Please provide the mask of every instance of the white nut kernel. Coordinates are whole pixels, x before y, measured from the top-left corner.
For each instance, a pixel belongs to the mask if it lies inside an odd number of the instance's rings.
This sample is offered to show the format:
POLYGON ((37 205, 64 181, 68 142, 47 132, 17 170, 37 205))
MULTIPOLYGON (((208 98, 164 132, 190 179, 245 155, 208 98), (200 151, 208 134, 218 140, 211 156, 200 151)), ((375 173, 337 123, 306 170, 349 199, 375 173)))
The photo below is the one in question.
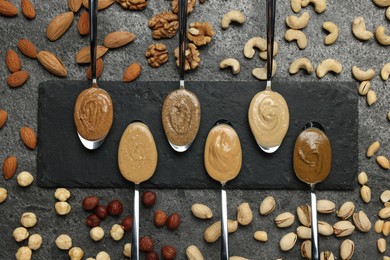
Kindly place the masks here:
POLYGON ((68 254, 71 260, 80 260, 82 259, 84 255, 84 251, 80 248, 78 247, 74 247, 69 250, 68 254))
POLYGON ((390 0, 373 0, 373 1, 377 6, 382 7, 386 7, 390 6, 390 0))
POLYGON ((29 237, 29 233, 26 228, 22 227, 20 227, 16 228, 13 232, 13 237, 16 242, 21 242, 28 238, 29 237))
POLYGON ((390 169, 390 163, 388 159, 384 156, 377 156, 376 159, 376 161, 382 168, 387 170, 390 169))
POLYGON ((386 219, 390 217, 390 208, 386 207, 384 208, 382 208, 379 212, 378 216, 383 219, 386 219))
POLYGON ((118 241, 122 239, 124 234, 124 230, 121 225, 117 224, 114 224, 111 229, 110 232, 111 237, 116 241, 118 241))
POLYGON ((232 73, 236 75, 237 74, 240 72, 240 65, 239 61, 233 58, 228 58, 221 61, 220 66, 221 69, 228 68, 226 67, 231 67, 232 71, 232 73))
POLYGON ((308 58, 299 58, 292 62, 289 68, 289 73, 292 74, 297 74, 300 69, 304 69, 308 74, 310 74, 314 72, 314 68, 313 66, 308 58))
POLYGON ((366 172, 362 171, 364 172, 359 173, 358 178, 358 182, 360 185, 364 185, 367 184, 368 180, 368 176, 367 176, 366 172))
MULTIPOLYGON (((216 222, 209 226, 204 232, 204 240, 209 243, 215 242, 221 235, 221 221, 216 221, 216 222)), ((228 222, 228 233, 232 233, 236 231, 238 228, 238 222, 229 219, 228 222)))
POLYGON ((90 231, 90 236, 92 240, 97 241, 101 241, 99 240, 103 239, 104 235, 104 231, 101 227, 97 226, 98 227, 93 227, 90 231))
POLYGON ((124 246, 123 251, 123 255, 127 257, 131 257, 131 243, 126 243, 124 246))
POLYGON ((381 26, 378 26, 375 32, 375 36, 378 42, 383 45, 390 45, 390 36, 386 34, 386 28, 384 26, 380 25, 381 26))
POLYGON ((0 188, 0 204, 5 201, 8 195, 8 193, 6 189, 4 188, 0 188))
POLYGON ((390 62, 388 63, 387 63, 382 67, 381 72, 381 77, 383 81, 384 79, 384 81, 388 79, 390 74, 390 62))
POLYGON ((72 239, 67 235, 63 234, 63 235, 58 236, 56 240, 55 241, 57 247, 62 250, 67 250, 71 248, 72 246, 72 239))
MULTIPOLYGON (((299 226, 296 231, 297 234, 300 239, 311 239, 311 228, 304 226, 299 226)), ((333 227, 332 229, 332 234, 333 232, 333 227)))
POLYGON ((230 23, 234 21, 235 22, 237 22, 241 24, 244 23, 245 19, 245 18, 244 14, 237 10, 233 10, 228 12, 223 16, 221 23, 221 25, 223 29, 227 29, 228 28, 230 23))
POLYGON ((364 41, 366 41, 372 38, 373 37, 373 33, 369 31, 366 30, 366 28, 365 21, 363 17, 355 17, 353 22, 352 25, 352 31, 354 36, 358 39, 364 41))
POLYGON ((186 252, 187 260, 204 260, 204 258, 199 249, 194 245, 190 245, 190 246, 186 248, 186 252))
POLYGON ((386 203, 386 202, 390 201, 390 190, 385 190, 385 191, 381 193, 380 198, 382 202, 382 203, 386 203))
POLYGON ((309 3, 313 3, 315 10, 317 13, 321 13, 325 11, 326 9, 326 0, 302 0, 302 7, 304 7, 308 6, 309 3))
POLYGON ((258 241, 264 242, 268 241, 268 236, 266 231, 256 231, 254 234, 254 239, 258 241))
POLYGON ((385 239, 384 238, 380 238, 379 240, 378 238, 377 245, 378 249, 380 253, 384 253, 386 250, 387 244, 385 239))
POLYGON ((368 148, 366 154, 366 156, 370 158, 371 157, 373 157, 375 153, 379 150, 380 146, 380 143, 377 141, 373 142, 368 148))
POLYGON ((360 194, 362 199, 365 203, 369 203, 371 200, 371 191, 370 187, 369 187, 365 185, 363 185, 360 190, 360 194))
POLYGON ((27 260, 31 259, 32 255, 32 251, 29 247, 25 246, 21 247, 20 247, 17 251, 15 255, 16 259, 17 260, 27 260))
POLYGON ((70 191, 64 188, 57 188, 54 195, 56 199, 58 199, 60 201, 64 202, 68 200, 71 194, 70 195, 70 191))
MULTIPOLYGON (((265 68, 256 68, 252 70, 252 75, 256 78, 260 80, 266 80, 267 78, 267 64, 263 67, 265 68)), ((273 61, 272 70, 272 77, 276 74, 277 66, 277 65, 274 59, 273 61)))
POLYGON ((213 215, 211 209, 207 206, 203 204, 197 203, 196 203, 192 205, 191 210, 194 216, 201 219, 208 219, 212 218, 213 215))
POLYGON ((23 171, 19 173, 17 177, 17 181, 19 185, 19 186, 23 187, 27 187, 27 186, 31 185, 34 180, 34 178, 32 174, 26 171, 23 171))
POLYGON ((282 228, 288 227, 292 225, 294 223, 295 217, 292 213, 288 212, 285 212, 280 214, 275 218, 275 222, 277 226, 277 227, 282 228))
POLYGON ((65 202, 56 202, 55 205, 55 209, 57 214, 60 215, 65 215, 69 214, 70 210, 71 212, 71 207, 69 203, 65 202))
POLYGON ((96 260, 109 260, 111 259, 108 253, 104 251, 102 251, 98 253, 96 257, 96 260))
POLYGON ((322 26, 324 30, 328 31, 330 33, 325 37, 324 41, 325 45, 331 45, 338 39, 339 35, 339 27, 335 24, 332 22, 326 21, 328 22, 324 22, 322 26))
POLYGON ((362 70, 356 66, 353 66, 352 69, 352 73, 355 79, 359 81, 368 81, 375 77, 375 71, 374 69, 370 69, 366 70, 367 71, 362 70))
POLYGON ((286 21, 287 26, 291 28, 291 29, 295 29, 297 30, 305 28, 308 24, 310 17, 309 13, 308 12, 304 12, 300 17, 294 16, 295 15, 287 16, 286 21))
POLYGON ((41 235, 37 234, 34 234, 30 236, 28 240, 28 247, 33 250, 37 250, 41 247, 42 243, 42 239, 41 235))
POLYGON ((326 222, 322 221, 318 221, 318 230, 319 234, 323 235, 324 236, 331 236, 333 233, 333 227, 329 224, 326 222))
POLYGON ((253 218, 253 214, 251 209, 248 203, 243 203, 239 205, 237 211, 237 222, 242 225, 248 225, 252 222, 253 218))
POLYGON ((318 65, 316 70, 316 74, 319 79, 323 78, 328 72, 333 72, 337 74, 339 74, 341 73, 343 69, 342 64, 338 61, 334 59, 325 59, 318 65))
MULTIPOLYGON (((259 55, 261 59, 266 61, 267 59, 267 45, 265 49, 266 50, 262 50, 261 48, 259 55)), ((278 51, 278 45, 277 41, 274 41, 273 52, 273 57, 275 57, 277 55, 278 51)))
POLYGON ((351 222, 347 221, 340 221, 338 222, 337 222, 333 225, 334 233, 336 236, 337 237, 344 237, 349 235, 352 234, 355 228, 355 227, 351 222))
POLYGON ((385 221, 380 219, 376 221, 374 227, 375 232, 379 234, 380 233, 382 232, 385 221))
POLYGON ((353 241, 349 239, 345 239, 341 244, 340 249, 340 255, 342 260, 348 260, 352 259, 352 257, 354 253, 355 245, 353 241))
POLYGON ((282 237, 279 244, 282 251, 287 251, 291 250, 294 246, 297 240, 297 235, 293 232, 289 232, 291 233, 288 233, 282 237))
POLYGON ((307 47, 308 43, 307 37, 303 31, 292 29, 288 29, 285 34, 285 37, 286 41, 290 42, 292 41, 296 41, 299 48, 300 49, 304 49, 307 47))
POLYGON ((376 92, 372 90, 369 90, 367 94, 367 104, 370 106, 374 104, 377 100, 376 92))
POLYGON ((254 37, 250 39, 249 39, 245 45, 244 48, 244 56, 247 58, 253 58, 254 54, 255 56, 255 51, 254 49, 255 47, 259 49, 261 51, 266 51, 267 47, 267 43, 265 39, 261 37, 254 37))
POLYGON ((301 5, 302 0, 291 0, 291 7, 293 11, 293 12, 298 13, 300 12, 302 6, 301 5))
POLYGON ((271 213, 275 208, 276 204, 275 199, 271 196, 267 196, 261 203, 259 209, 260 214, 263 215, 267 215, 271 213))
POLYGON ((362 81, 359 85, 358 89, 358 93, 362 96, 368 95, 367 94, 370 89, 371 85, 371 83, 369 81, 362 81))
POLYGON ((390 221, 386 221, 383 226, 382 233, 383 235, 387 237, 388 235, 389 237, 390 231, 390 221))
POLYGON ((35 214, 31 212, 26 212, 22 214, 21 218, 20 222, 21 221, 22 226, 29 228, 35 226, 37 222, 37 218, 35 214))

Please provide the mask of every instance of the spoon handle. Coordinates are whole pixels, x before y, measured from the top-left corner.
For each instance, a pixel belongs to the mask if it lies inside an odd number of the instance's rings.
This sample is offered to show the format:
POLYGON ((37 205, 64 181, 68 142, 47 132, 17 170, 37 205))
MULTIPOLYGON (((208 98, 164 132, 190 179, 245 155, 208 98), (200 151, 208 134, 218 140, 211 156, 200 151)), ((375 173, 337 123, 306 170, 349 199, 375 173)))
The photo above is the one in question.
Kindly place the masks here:
POLYGON ((139 260, 139 188, 140 184, 135 184, 134 187, 134 205, 133 218, 132 237, 131 257, 131 260, 139 260))
POLYGON ((221 250, 221 260, 228 260, 229 258, 228 236, 228 232, 227 205, 227 199, 226 190, 224 184, 222 184, 221 191, 222 214, 221 227, 222 231, 221 250))
POLYGON ((272 77, 273 54, 274 38, 275 17, 275 10, 276 0, 267 0, 267 52, 267 86, 269 81, 269 85, 272 77))
POLYGON ((184 88, 185 72, 185 53, 187 48, 186 44, 187 38, 187 11, 188 1, 186 0, 180 0, 178 1, 179 17, 179 68, 180 84, 180 88, 184 88))
POLYGON ((310 193, 311 197, 311 219, 312 227, 311 225, 312 245, 312 259, 315 260, 319 260, 319 247, 318 232, 318 228, 317 209, 317 203, 316 194, 313 186, 312 185, 310 193))
POLYGON ((90 27, 90 35, 89 33, 90 39, 90 49, 91 67, 91 71, 92 79, 93 83, 96 83, 96 54, 97 24, 97 1, 99 0, 89 0, 89 7, 90 5, 89 12, 89 22, 91 26, 90 27))

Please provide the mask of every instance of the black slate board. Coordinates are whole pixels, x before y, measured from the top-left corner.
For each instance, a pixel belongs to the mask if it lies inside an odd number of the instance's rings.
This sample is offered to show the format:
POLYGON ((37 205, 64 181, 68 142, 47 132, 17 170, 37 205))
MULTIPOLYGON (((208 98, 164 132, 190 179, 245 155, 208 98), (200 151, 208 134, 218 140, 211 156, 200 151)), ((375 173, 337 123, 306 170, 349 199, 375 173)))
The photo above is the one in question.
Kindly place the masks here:
POLYGON ((141 120, 149 126, 157 144, 159 159, 155 175, 148 181, 141 185, 146 188, 185 188, 192 189, 217 188, 221 186, 208 176, 203 165, 203 149, 208 132, 215 122, 222 118, 230 120, 239 135, 243 151, 243 165, 239 176, 227 184, 228 188, 245 189, 307 189, 307 185, 299 181, 295 176, 292 166, 292 153, 295 140, 305 123, 312 120, 322 122, 331 141, 333 156, 332 169, 329 177, 317 188, 335 190, 353 189, 358 168, 357 158, 358 146, 358 118, 356 84, 351 82, 273 82, 273 89, 284 96, 289 106, 290 114, 290 126, 286 138, 277 152, 271 155, 266 154, 259 149, 250 130, 247 117, 248 108, 253 95, 265 88, 265 82, 188 82, 187 87, 197 95, 201 104, 202 114, 200 129, 196 139, 188 151, 184 153, 177 153, 172 150, 167 141, 161 123, 161 114, 162 104, 167 94, 178 87, 178 82, 136 82, 129 84, 118 82, 99 82, 99 86, 109 91, 114 103, 114 124, 105 142, 98 150, 90 151, 82 146, 77 136, 73 120, 73 108, 78 94, 90 83, 86 81, 49 81, 41 84, 39 89, 38 140, 38 153, 37 162, 39 186, 48 188, 61 187, 108 188, 129 187, 133 186, 121 177, 117 164, 117 150, 120 138, 127 125, 134 120, 141 120))

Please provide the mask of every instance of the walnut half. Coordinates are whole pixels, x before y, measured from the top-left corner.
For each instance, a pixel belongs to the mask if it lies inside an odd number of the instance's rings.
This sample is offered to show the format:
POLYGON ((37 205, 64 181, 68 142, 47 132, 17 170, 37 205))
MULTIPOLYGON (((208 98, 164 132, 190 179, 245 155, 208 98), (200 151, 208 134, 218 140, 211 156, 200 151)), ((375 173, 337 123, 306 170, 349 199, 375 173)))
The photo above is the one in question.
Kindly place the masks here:
POLYGON ((194 22, 189 25, 189 29, 187 35, 188 39, 198 46, 205 45, 210 42, 212 37, 214 34, 210 23, 208 22, 194 22))
MULTIPOLYGON (((197 68, 198 67, 200 62, 200 58, 199 56, 200 54, 195 44, 189 43, 188 46, 188 48, 185 53, 185 71, 186 71, 197 68)), ((179 65, 179 48, 176 48, 174 51, 174 55, 176 58, 176 63, 178 67, 179 65)))
POLYGON ((152 67, 156 68, 160 66, 168 61, 168 53, 167 49, 165 45, 161 43, 156 43, 158 44, 151 44, 148 48, 145 54, 148 60, 148 64, 152 67))
MULTIPOLYGON (((192 12, 196 3, 196 0, 188 0, 187 13, 188 14, 192 12)), ((172 0, 171 5, 173 13, 177 14, 178 12, 178 0, 172 0)))
POLYGON ((154 39, 168 38, 172 38, 176 33, 178 29, 179 25, 178 20, 178 16, 169 11, 163 11, 163 12, 156 15, 151 18, 148 23, 149 27, 153 30, 152 35, 154 39))
POLYGON ((146 8, 147 4, 146 0, 117 0, 117 4, 118 2, 120 6, 125 9, 136 10, 141 10, 145 8, 146 8))

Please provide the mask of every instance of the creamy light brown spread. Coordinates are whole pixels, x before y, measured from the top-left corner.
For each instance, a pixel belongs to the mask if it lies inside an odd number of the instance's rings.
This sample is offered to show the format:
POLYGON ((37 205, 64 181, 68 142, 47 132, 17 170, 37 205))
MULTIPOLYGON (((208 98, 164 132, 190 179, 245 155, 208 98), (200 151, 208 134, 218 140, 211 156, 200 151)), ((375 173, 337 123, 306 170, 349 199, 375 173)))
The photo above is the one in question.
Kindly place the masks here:
POLYGON ((298 178, 302 181, 310 184, 314 184, 323 181, 329 174, 331 167, 331 162, 332 158, 330 142, 324 132, 316 128, 310 128, 303 131, 298 137, 295 143, 293 158, 293 163, 295 172, 298 178))
POLYGON ((205 167, 209 175, 214 179, 223 183, 233 179, 238 175, 242 164, 242 153, 240 141, 238 135, 232 127, 226 124, 221 124, 213 127, 209 133, 206 141, 204 155, 204 159, 205 167))
POLYGON ((289 125, 289 112, 287 104, 284 98, 278 93, 270 90, 266 90, 260 92, 254 96, 249 107, 248 116, 250 127, 257 143, 262 147, 269 148, 279 146, 282 142, 287 132, 289 125))
POLYGON ((93 85, 92 87, 85 90, 81 92, 77 99, 74 110, 74 120, 76 125, 77 131, 83 138, 92 141, 99 140, 105 137, 109 131, 112 125, 113 119, 113 106, 112 101, 108 93, 104 90, 97 87, 93 85))
POLYGON ((178 89, 178 90, 171 92, 167 97, 164 102, 162 110, 162 122, 168 141, 177 146, 184 146, 193 142, 197 134, 199 128, 201 113, 200 104, 196 96, 190 91, 183 89, 178 89))
POLYGON ((151 178, 155 171, 157 164, 158 157, 156 145, 152 134, 149 129, 144 123, 138 122, 134 122, 128 126, 122 135, 119 146, 118 153, 118 165, 121 173, 124 178, 130 181, 138 184, 151 178))

